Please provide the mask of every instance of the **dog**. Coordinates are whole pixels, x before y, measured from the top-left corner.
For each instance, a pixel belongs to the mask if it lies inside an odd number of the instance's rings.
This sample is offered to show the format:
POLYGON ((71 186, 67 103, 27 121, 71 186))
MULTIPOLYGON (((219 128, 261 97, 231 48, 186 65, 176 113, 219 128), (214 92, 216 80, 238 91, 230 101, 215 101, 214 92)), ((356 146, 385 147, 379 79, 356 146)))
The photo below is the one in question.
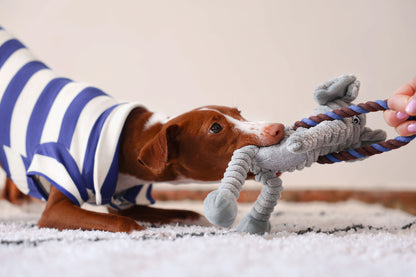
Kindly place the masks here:
POLYGON ((245 120, 237 109, 223 106, 205 106, 172 118, 168 118, 150 111, 140 104, 119 102, 95 87, 58 76, 44 64, 36 59, 23 44, 0 27, 0 147, 0 162, 7 175, 4 196, 13 201, 21 197, 20 193, 48 201, 37 226, 62 230, 67 229, 98 230, 114 232, 128 232, 145 229, 136 222, 169 223, 182 220, 198 220, 202 216, 192 211, 159 209, 148 206, 154 202, 151 194, 152 182, 171 182, 175 183, 196 181, 209 182, 220 180, 234 151, 246 145, 268 146, 278 143, 284 136, 284 125, 277 123, 253 122, 245 120), (86 202, 110 207, 110 213, 100 213, 81 209, 81 205, 86 202))

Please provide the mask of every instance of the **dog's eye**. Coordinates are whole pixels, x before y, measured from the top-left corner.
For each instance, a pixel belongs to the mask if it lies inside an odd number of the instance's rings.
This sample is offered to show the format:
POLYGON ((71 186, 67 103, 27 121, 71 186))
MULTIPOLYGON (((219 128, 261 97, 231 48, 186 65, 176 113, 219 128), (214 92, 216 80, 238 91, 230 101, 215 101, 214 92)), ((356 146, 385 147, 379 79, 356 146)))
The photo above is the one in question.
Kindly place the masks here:
POLYGON ((216 134, 222 131, 223 127, 219 124, 218 123, 214 123, 211 127, 210 129, 210 133, 216 134))

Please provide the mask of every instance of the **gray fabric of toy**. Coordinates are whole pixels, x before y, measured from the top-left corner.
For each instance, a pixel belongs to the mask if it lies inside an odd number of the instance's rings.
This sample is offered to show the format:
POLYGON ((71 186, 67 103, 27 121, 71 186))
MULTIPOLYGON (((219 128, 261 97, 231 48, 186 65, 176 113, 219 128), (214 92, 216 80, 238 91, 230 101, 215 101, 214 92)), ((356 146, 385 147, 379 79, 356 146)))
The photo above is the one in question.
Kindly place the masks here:
MULTIPOLYGON (((381 130, 372 130, 366 126, 366 117, 363 113, 353 117, 340 120, 324 121, 311 128, 303 128, 285 127, 285 138, 278 144, 266 147, 248 146, 236 150, 221 182, 219 189, 210 193, 204 201, 205 215, 210 222, 218 226, 227 227, 231 226, 235 220, 237 213, 237 201, 238 197, 249 171, 255 174, 255 179, 263 184, 264 186, 250 213, 243 218, 237 227, 239 231, 258 234, 262 234, 270 230, 269 218, 278 200, 283 189, 281 180, 275 173, 280 172, 290 172, 311 166, 321 156, 348 149, 360 147, 385 140, 387 134, 381 130)), ((344 75, 326 82, 315 89, 314 98, 319 105, 312 114, 316 115, 350 106, 352 101, 357 97, 360 83, 354 75, 344 75)))

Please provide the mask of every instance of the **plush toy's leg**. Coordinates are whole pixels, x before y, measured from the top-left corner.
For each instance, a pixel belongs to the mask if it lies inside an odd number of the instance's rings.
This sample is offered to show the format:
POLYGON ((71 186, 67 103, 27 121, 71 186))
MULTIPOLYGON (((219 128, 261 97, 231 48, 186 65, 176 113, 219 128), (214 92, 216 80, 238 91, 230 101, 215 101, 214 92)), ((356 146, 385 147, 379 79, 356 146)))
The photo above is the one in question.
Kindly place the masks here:
POLYGON ((280 199, 283 188, 281 179, 277 177, 275 173, 271 172, 259 172, 256 176, 264 185, 264 186, 250 213, 243 218, 238 225, 237 228, 238 231, 246 232, 254 234, 263 234, 270 231, 271 226, 269 220, 270 216, 274 209, 276 205, 278 200, 280 199))
POLYGON ((205 217, 213 224, 223 227, 230 227, 234 223, 238 210, 237 200, 238 196, 235 196, 230 190, 224 189, 219 189, 209 193, 204 202, 205 217))
POLYGON ((238 209, 237 200, 241 191, 254 157, 258 151, 258 147, 254 146, 247 146, 235 151, 222 180, 219 189, 212 192, 207 196, 204 202, 205 217, 213 224, 223 227, 228 227, 232 225, 236 218, 238 209))

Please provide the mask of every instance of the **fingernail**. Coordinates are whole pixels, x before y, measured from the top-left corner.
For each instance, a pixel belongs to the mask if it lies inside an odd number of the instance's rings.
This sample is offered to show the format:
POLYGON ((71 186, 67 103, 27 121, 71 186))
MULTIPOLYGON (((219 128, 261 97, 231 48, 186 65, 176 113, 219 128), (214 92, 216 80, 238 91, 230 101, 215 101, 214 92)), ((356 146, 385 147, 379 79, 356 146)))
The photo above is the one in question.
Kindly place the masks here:
POLYGON ((414 115, 416 114, 416 99, 413 99, 413 100, 409 102, 405 109, 407 114, 414 115))
POLYGON ((399 111, 396 115, 397 118, 401 120, 407 119, 409 116, 407 113, 400 112, 399 111))
POLYGON ((408 125, 407 130, 412 133, 416 132, 416 123, 415 123, 408 125))

